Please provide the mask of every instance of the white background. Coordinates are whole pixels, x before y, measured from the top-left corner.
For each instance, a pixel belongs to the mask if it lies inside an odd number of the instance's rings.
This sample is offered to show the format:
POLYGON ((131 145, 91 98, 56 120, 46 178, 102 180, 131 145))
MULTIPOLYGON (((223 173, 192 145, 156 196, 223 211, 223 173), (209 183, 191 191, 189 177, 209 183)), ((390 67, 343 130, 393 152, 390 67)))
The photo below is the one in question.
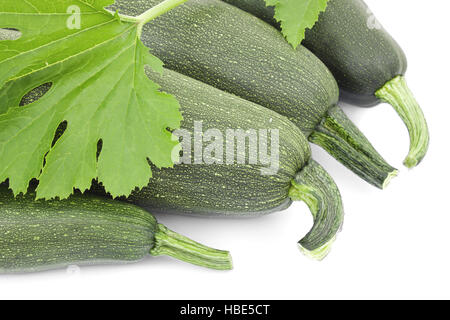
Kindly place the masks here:
POLYGON ((386 191, 380 191, 362 181, 321 150, 313 146, 314 156, 334 177, 341 190, 346 211, 344 230, 339 236, 330 255, 320 263, 308 259, 299 252, 296 243, 311 227, 312 219, 306 206, 297 202, 287 211, 262 218, 245 220, 202 219, 176 216, 158 216, 159 220, 174 230, 206 244, 231 251, 234 259, 234 270, 229 272, 210 271, 166 258, 151 258, 135 265, 85 267, 74 273, 63 270, 20 276, 0 276, 0 298, 66 298, 201 299, 269 299, 362 298, 450 298, 450 277, 449 140, 450 136, 449 69, 450 51, 448 45, 450 2, 446 0, 366 0, 380 21, 405 50, 409 60, 408 83, 424 109, 431 132, 431 146, 427 157, 419 167, 411 171, 402 166, 402 161, 408 150, 409 140, 404 125, 389 105, 380 105, 369 110, 344 105, 346 112, 391 164, 402 170, 386 191))

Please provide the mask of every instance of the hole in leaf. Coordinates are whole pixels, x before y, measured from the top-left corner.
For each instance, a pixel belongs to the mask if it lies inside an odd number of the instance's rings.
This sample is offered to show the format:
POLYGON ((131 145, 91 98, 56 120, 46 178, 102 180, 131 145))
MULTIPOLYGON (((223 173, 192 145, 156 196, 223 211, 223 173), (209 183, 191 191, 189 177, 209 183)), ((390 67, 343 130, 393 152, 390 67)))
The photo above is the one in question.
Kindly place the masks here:
POLYGON ((25 106, 30 104, 40 99, 51 89, 52 85, 52 83, 46 83, 44 84, 39 86, 33 89, 24 95, 21 100, 20 105, 21 106, 25 106))
POLYGON ((18 29, 10 28, 0 28, 0 41, 5 40, 18 40, 20 37, 21 39, 22 34, 18 29))
POLYGON ((98 159, 100 155, 102 149, 103 143, 102 139, 100 139, 97 144, 97 162, 98 160, 98 159))
POLYGON ((55 145, 59 138, 63 135, 67 128, 67 121, 64 121, 60 123, 55 133, 54 138, 52 144, 52 148, 55 145))
MULTIPOLYGON (((64 121, 60 123, 55 132, 51 147, 53 148, 58 140, 59 140, 66 130, 67 128, 67 121, 64 121)), ((44 155, 43 166, 44 168, 46 164, 46 158, 49 152, 49 151, 44 155)), ((42 169, 41 172, 42 174, 42 169)))

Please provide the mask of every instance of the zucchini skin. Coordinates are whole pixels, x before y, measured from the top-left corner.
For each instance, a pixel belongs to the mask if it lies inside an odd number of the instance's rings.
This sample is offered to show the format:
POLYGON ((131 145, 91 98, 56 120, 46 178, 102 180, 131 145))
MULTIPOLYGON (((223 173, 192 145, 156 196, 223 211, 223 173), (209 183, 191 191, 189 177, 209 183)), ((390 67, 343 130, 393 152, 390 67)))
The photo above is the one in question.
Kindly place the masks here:
MULTIPOLYGON (((162 90, 175 96, 180 103, 183 119, 181 128, 190 132, 194 132, 194 121, 203 121, 203 132, 209 129, 217 129, 225 135, 226 129, 241 129, 245 130, 274 129, 279 131, 279 171, 273 175, 261 175, 261 169, 268 166, 260 164, 178 164, 172 168, 159 169, 153 168, 153 177, 147 187, 133 193, 125 200, 157 213, 174 213, 178 214, 245 217, 266 214, 279 211, 288 207, 291 203, 289 192, 292 180, 311 158, 311 151, 307 139, 297 127, 285 117, 275 112, 170 70, 165 70, 163 76, 149 71, 150 78, 162 86, 162 90)), ((203 150, 211 143, 203 141, 203 150)), ((103 193, 98 185, 93 191, 103 193)))
MULTIPOLYGON (((189 1, 152 21, 144 26, 141 39, 147 47, 151 48, 152 53, 164 61, 166 67, 263 106, 269 106, 273 110, 287 117, 302 129, 304 135, 309 136, 330 108, 339 101, 339 91, 336 81, 326 66, 306 48, 301 47, 295 52, 278 31, 262 21, 247 13, 223 2, 215 0, 189 0, 189 1)), ((122 13, 134 16, 163 1, 161 0, 118 0, 112 8, 117 9, 122 13)))
POLYGON ((335 76, 341 88, 341 99, 362 106, 372 106, 381 102, 374 94, 389 81, 400 75, 405 75, 407 68, 407 59, 401 47, 377 21, 375 17, 365 2, 361 0, 331 0, 326 11, 321 16, 319 21, 313 29, 307 31, 304 45, 317 55, 330 69, 335 76))
POLYGON ((7 188, 7 184, 2 184, 0 190, 0 273, 44 271, 74 264, 78 265, 124 263, 136 262, 148 256, 154 245, 154 236, 157 230, 157 222, 151 214, 135 206, 94 196, 74 196, 67 200, 59 201, 35 201, 33 193, 14 198, 11 192, 7 188))
MULTIPOLYGON (((381 102, 374 94, 389 81, 406 73, 407 67, 407 59, 401 47, 377 21, 365 2, 361 0, 329 0, 327 10, 321 14, 319 20, 311 30, 307 30, 303 44, 324 62, 334 75, 340 87, 342 100, 361 106, 372 106, 381 102)), ((222 0, 253 14, 271 24, 280 27, 274 19, 274 7, 265 7, 265 0, 222 0)))

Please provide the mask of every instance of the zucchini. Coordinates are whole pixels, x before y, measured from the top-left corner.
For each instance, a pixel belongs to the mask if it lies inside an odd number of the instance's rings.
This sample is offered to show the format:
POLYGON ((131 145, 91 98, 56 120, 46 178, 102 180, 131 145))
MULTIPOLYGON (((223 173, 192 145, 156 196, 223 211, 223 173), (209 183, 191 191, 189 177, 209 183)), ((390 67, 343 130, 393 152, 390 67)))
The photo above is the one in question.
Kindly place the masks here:
MULTIPOLYGON (((343 222, 343 208, 339 190, 327 172, 311 158, 311 151, 307 140, 300 130, 291 121, 275 112, 212 87, 188 77, 166 69, 163 75, 148 72, 151 79, 162 85, 162 90, 175 96, 180 103, 183 116, 182 129, 183 135, 177 134, 182 138, 184 163, 177 164, 172 168, 159 169, 153 168, 153 177, 147 187, 132 193, 130 197, 123 199, 155 213, 170 213, 206 216, 251 217, 275 212, 288 208, 293 201, 305 201, 309 206, 314 218, 314 225, 310 233, 300 240, 299 244, 304 253, 320 260, 327 254, 343 222), (259 161, 253 165, 249 160, 250 144, 248 140, 244 149, 239 149, 238 142, 234 145, 234 155, 244 152, 246 162, 228 164, 218 155, 214 153, 213 161, 207 163, 194 151, 200 147, 186 137, 186 132, 195 137, 196 127, 195 122, 202 123, 203 133, 213 130, 221 133, 225 138, 227 130, 240 129, 244 132, 251 130, 269 130, 278 132, 278 143, 268 137, 267 148, 269 154, 278 146, 277 158, 278 170, 268 174, 262 174, 268 165, 259 161)), ((205 138, 200 141, 201 150, 206 150, 212 143, 205 138)), ((92 192, 104 195, 104 190, 99 185, 92 187, 92 192)), ((261 139, 258 143, 265 142, 261 139)))
MULTIPOLYGON (((344 215, 341 197, 337 186, 325 170, 311 158, 311 151, 307 140, 299 128, 285 117, 275 112, 173 71, 166 69, 162 75, 147 70, 148 76, 162 86, 162 90, 175 96, 180 103, 183 116, 182 128, 176 133, 182 141, 182 157, 184 161, 171 168, 160 169, 152 166, 153 176, 148 186, 120 200, 138 205, 152 212, 207 216, 250 217, 272 213, 288 208, 293 201, 303 201, 308 204, 314 218, 314 225, 310 232, 299 242, 300 249, 307 255, 317 259, 323 259, 329 251, 342 224, 344 215), (200 142, 192 142, 193 137, 201 137, 210 130, 220 133, 225 138, 229 129, 244 132, 250 130, 266 132, 267 141, 263 139, 257 140, 259 153, 265 145, 266 153, 270 155, 277 170, 267 173, 271 161, 260 161, 250 164, 250 143, 245 142, 243 149, 233 137, 233 148, 234 160, 241 154, 245 161, 228 163, 216 153, 210 157, 196 153, 196 149, 206 150, 212 145, 210 140, 201 138, 200 142), (276 132, 276 139, 269 138, 269 132, 276 132), (201 133, 196 128, 200 122, 202 129, 201 133)), ((26 105, 40 98, 51 87, 47 84, 30 91, 22 100, 21 104, 26 105)), ((106 191, 96 182, 89 191, 96 195, 106 196, 106 191)), ((55 142, 63 133, 63 127, 56 133, 55 142)))
MULTIPOLYGON (((401 48, 379 23, 364 1, 360 0, 330 0, 326 11, 322 13, 319 20, 311 30, 307 30, 303 44, 322 60, 330 69, 338 81, 341 91, 341 97, 345 101, 362 106, 373 106, 383 101, 392 105, 403 120, 408 129, 410 137, 410 151, 404 163, 409 168, 413 167, 420 163, 426 154, 429 143, 429 135, 427 123, 421 109, 407 85, 404 76, 407 69, 407 59, 401 48)), ((274 7, 265 7, 265 0, 223 0, 251 13, 277 27, 279 25, 274 19, 274 7)))
POLYGON ((75 264, 79 265, 121 263, 128 263, 141 260, 150 255, 154 256, 167 255, 200 266, 221 270, 232 269, 231 258, 228 252, 209 248, 182 236, 157 223, 156 219, 146 211, 130 204, 89 195, 85 196, 77 195, 62 201, 36 201, 33 192, 23 196, 14 197, 5 184, 0 186, 0 273, 34 272, 47 270, 75 264))
MULTIPOLYGON (((308 50, 302 46, 296 52, 289 46, 277 30, 249 14, 223 2, 216 0, 191 0, 145 25, 141 39, 151 49, 153 53, 165 62, 166 67, 273 110, 285 116, 295 123, 310 140, 324 148, 333 156, 365 180, 382 189, 396 173, 395 169, 386 163, 360 131, 356 128, 337 105, 339 94, 337 83, 325 65, 308 50)), ((163 0, 118 0, 112 8, 129 15, 138 15, 146 8, 160 3, 163 0)))

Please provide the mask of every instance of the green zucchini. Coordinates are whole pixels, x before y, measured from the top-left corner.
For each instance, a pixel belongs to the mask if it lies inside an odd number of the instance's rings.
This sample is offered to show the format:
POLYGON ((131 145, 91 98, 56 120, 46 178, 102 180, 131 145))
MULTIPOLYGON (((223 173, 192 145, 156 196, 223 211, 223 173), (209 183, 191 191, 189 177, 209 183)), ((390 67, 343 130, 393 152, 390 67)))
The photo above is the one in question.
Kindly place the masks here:
MULTIPOLYGON (((343 209, 341 197, 337 186, 325 170, 311 158, 311 151, 307 140, 299 128, 285 117, 275 112, 170 70, 165 70, 163 76, 147 70, 149 77, 162 86, 162 90, 175 96, 180 103, 183 116, 182 129, 175 134, 183 139, 182 162, 172 168, 160 169, 152 166, 153 176, 148 186, 121 200, 136 204, 154 213, 172 213, 189 215, 242 217, 268 214, 288 208, 293 201, 305 201, 309 206, 314 218, 314 227, 298 244, 305 254, 320 260, 328 253, 343 222, 343 209), (259 139, 257 148, 259 153, 264 148, 273 161, 250 162, 250 142, 245 141, 244 147, 240 149, 238 140, 233 138, 232 152, 235 160, 230 163, 214 151, 209 158, 206 153, 198 155, 195 149, 206 150, 212 146, 211 139, 203 138, 203 133, 207 134, 211 129, 226 137, 227 130, 239 130, 243 132, 264 130, 267 139, 259 139), (275 164, 276 170, 267 171, 270 163, 275 164), (199 123, 203 131, 195 130, 199 123), (237 163, 240 155, 245 161, 237 163), (274 132, 277 139, 271 140, 274 132), (192 141, 193 136, 200 140, 192 141)), ((21 104, 26 105, 40 98, 50 88, 48 84, 33 90, 22 98, 21 104)), ((97 195, 106 195, 102 186, 95 183, 90 191, 97 195)), ((63 127, 56 135, 55 142, 63 133, 63 127)))
POLYGON ((77 195, 62 201, 35 201, 35 196, 32 192, 24 196, 14 197, 5 184, 0 186, 0 273, 34 272, 58 268, 70 265, 106 264, 115 263, 129 263, 141 260, 150 255, 154 256, 167 255, 200 266, 221 270, 232 269, 231 257, 228 252, 209 248, 182 236, 157 223, 156 219, 146 211, 130 204, 90 195, 77 195))
MULTIPOLYGON (((159 169, 153 168, 153 176, 148 186, 141 190, 133 192, 127 199, 123 199, 156 213, 170 213, 206 216, 251 217, 275 212, 288 208, 293 201, 305 201, 309 206, 314 218, 314 225, 310 233, 299 242, 300 248, 309 256, 321 259, 327 254, 343 222, 343 208, 339 190, 327 172, 311 158, 311 151, 307 140, 298 127, 286 118, 270 110, 222 91, 190 78, 166 69, 162 76, 154 73, 149 73, 150 78, 159 83, 164 91, 174 95, 180 103, 183 116, 181 135, 177 133, 182 138, 184 163, 177 164, 174 168, 159 169), (202 124, 204 134, 211 130, 221 133, 225 138, 227 130, 241 128, 242 132, 268 130, 267 153, 274 154, 278 145, 278 169, 268 174, 263 172, 269 165, 260 161, 252 164, 248 159, 251 151, 249 139, 241 150, 236 138, 233 151, 235 155, 244 154, 246 161, 242 163, 226 163, 218 154, 214 153, 211 162, 201 161, 207 158, 205 153, 199 157, 195 151, 199 146, 186 138, 186 133, 190 133, 192 138, 197 134, 195 122, 202 124), (269 136, 269 132, 278 132, 278 143, 269 136)), ((206 150, 211 144, 211 140, 205 138, 200 141, 201 150, 206 150)), ((99 186, 94 186, 92 192, 104 195, 104 190, 99 186)), ((261 138, 257 144, 265 143, 261 138)))
MULTIPOLYGON (((395 169, 388 164, 375 150, 366 138, 351 122, 337 105, 339 94, 337 83, 325 65, 303 46, 296 51, 289 46, 277 30, 249 14, 223 2, 216 0, 191 0, 146 25, 141 38, 154 54, 165 62, 166 67, 273 110, 287 117, 296 124, 311 141, 323 147, 333 156, 365 180, 382 189, 396 173, 395 169)), ((120 0, 111 8, 128 15, 137 15, 147 8, 161 2, 163 0, 120 0)))
MULTIPOLYGON (((389 103, 395 108, 407 127, 410 135, 410 150, 404 164, 410 168, 419 164, 427 152, 429 141, 429 134, 426 120, 420 107, 409 90, 404 77, 407 69, 407 62, 405 54, 396 42, 379 23, 364 1, 360 0, 330 0, 326 11, 322 13, 319 20, 311 30, 307 30, 303 45, 309 49, 323 61, 333 73, 339 84, 341 91, 341 97, 345 101, 362 106, 373 106, 382 101, 389 103)), ((274 25, 279 26, 274 19, 274 7, 265 7, 265 0, 222 0, 240 8, 274 25)))

